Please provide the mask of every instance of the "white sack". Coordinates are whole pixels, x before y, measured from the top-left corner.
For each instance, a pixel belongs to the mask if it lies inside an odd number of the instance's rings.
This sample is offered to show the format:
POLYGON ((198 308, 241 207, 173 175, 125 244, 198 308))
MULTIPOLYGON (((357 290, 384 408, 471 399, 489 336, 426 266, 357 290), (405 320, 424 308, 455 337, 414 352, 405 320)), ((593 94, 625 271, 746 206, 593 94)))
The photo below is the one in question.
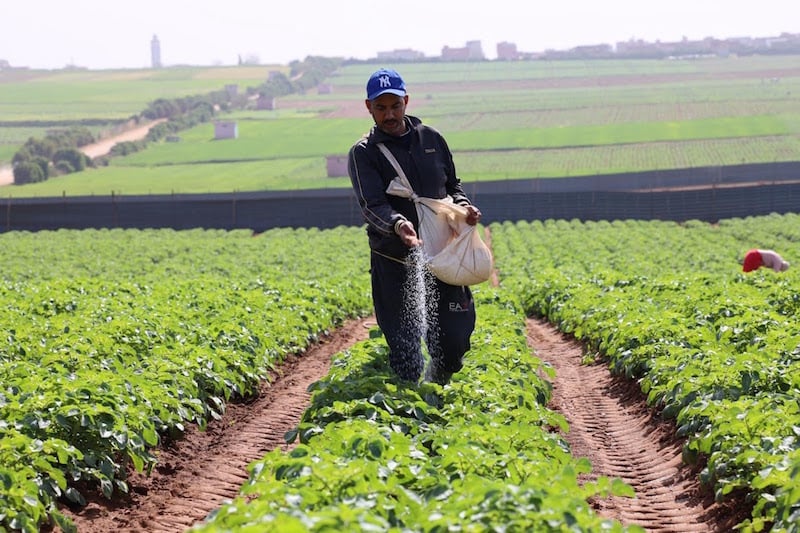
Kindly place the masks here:
POLYGON ((428 262, 428 267, 437 278, 449 284, 458 286, 473 285, 489 280, 493 267, 493 260, 491 252, 481 238, 475 227, 466 222, 468 212, 466 208, 454 203, 450 196, 443 199, 433 199, 416 195, 405 176, 401 174, 393 179, 385 192, 414 201, 419 221, 418 235, 422 242, 422 247, 428 262))

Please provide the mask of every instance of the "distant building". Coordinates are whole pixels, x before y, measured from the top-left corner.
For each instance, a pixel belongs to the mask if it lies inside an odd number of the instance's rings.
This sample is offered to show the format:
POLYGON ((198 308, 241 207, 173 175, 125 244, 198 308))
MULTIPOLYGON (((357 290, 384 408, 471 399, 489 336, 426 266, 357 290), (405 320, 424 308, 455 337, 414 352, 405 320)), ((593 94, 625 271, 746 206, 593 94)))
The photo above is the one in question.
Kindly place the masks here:
POLYGON ((348 176, 348 155, 330 155, 326 157, 327 177, 341 177, 348 176))
POLYGON ((152 68, 162 68, 160 43, 158 37, 154 34, 151 43, 151 64, 152 68))
POLYGON ((258 96, 258 100, 256 100, 256 109, 266 109, 270 111, 278 108, 278 103, 274 96, 268 96, 264 94, 258 96))
POLYGON ((477 61, 485 59, 482 49, 481 41, 473 40, 475 41, 468 41, 464 47, 458 48, 452 48, 448 46, 443 47, 442 51, 441 58, 445 60, 462 61, 477 61))
POLYGON ((260 94, 256 102, 256 108, 259 110, 275 110, 277 106, 276 99, 274 96, 269 96, 262 94, 260 94))
POLYGON ((238 138, 238 123, 234 121, 219 121, 215 123, 215 139, 234 139, 238 138))
POLYGON ((498 60, 516 60, 520 58, 520 55, 518 51, 515 43, 507 42, 499 42, 496 47, 498 60))
POLYGON ((320 83, 317 87, 317 91, 319 95, 328 94, 332 94, 333 92, 333 87, 331 84, 325 83, 320 83))

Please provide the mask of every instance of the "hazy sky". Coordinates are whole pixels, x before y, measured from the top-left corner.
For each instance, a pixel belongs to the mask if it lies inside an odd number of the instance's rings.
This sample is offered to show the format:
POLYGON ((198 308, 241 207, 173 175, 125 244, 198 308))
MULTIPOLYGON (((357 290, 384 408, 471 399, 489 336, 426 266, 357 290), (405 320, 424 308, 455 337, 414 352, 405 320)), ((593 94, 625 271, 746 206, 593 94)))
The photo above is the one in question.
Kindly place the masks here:
POLYGON ((440 55, 443 46, 460 47, 470 40, 480 40, 486 57, 495 58, 497 42, 512 41, 520 51, 531 52, 637 39, 669 41, 709 37, 776 36, 783 32, 800 33, 800 3, 796 0, 565 0, 540 1, 524 0, 408 0, 393 2, 334 0, 138 0, 122 2, 110 0, 3 0, 0 9, 0 57, 13 65, 55 69, 71 64, 93 69, 150 67, 150 42, 154 34, 160 39, 162 64, 233 65, 240 58, 257 58, 261 64, 283 64, 312 55, 365 59, 377 56, 377 52, 409 47, 431 57, 440 55))

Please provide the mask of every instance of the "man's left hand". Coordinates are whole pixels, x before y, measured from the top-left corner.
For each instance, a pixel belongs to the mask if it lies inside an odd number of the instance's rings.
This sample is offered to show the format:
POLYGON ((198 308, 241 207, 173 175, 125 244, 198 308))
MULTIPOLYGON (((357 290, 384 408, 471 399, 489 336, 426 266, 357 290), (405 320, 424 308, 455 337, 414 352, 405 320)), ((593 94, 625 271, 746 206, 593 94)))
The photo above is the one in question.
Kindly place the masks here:
POLYGON ((466 220, 467 224, 475 226, 481 219, 482 215, 480 210, 476 207, 472 205, 465 206, 467 211, 467 215, 466 220))

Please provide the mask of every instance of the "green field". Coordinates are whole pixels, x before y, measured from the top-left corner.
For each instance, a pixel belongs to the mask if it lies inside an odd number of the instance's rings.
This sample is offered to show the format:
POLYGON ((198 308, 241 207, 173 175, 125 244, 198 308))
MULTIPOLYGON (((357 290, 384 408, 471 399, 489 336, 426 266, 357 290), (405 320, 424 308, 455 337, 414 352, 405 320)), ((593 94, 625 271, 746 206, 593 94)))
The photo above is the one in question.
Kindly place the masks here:
MULTIPOLYGON (((658 441, 670 446, 680 441, 681 460, 716 502, 742 506, 741 524, 725 531, 797 531, 799 522, 800 332, 797 270, 742 272, 739 260, 754 243, 779 251, 793 262, 800 252, 800 214, 772 215, 708 223, 628 220, 585 222, 575 220, 507 221, 489 226, 499 284, 474 286, 479 317, 464 368, 447 386, 399 380, 388 366, 386 345, 379 330, 334 356, 328 375, 308 388, 312 396, 297 426, 286 434, 293 446, 278 446, 253 461, 237 498, 223 500, 194 531, 513 531, 640 532, 654 521, 629 516, 627 527, 600 516, 607 496, 647 496, 648 487, 604 475, 609 465, 595 464, 562 438, 569 431, 584 431, 551 403, 556 369, 542 360, 526 330, 525 317, 542 317, 581 346, 585 359, 640 388, 654 420, 660 420, 658 441), (425 401, 432 394, 443 400, 438 406, 425 401)), ((5 385, 0 400, 0 529, 35 533, 69 525, 63 509, 107 497, 111 513, 134 511, 141 500, 128 497, 155 468, 161 483, 177 472, 160 452, 190 434, 187 428, 211 429, 229 405, 250 401, 290 356, 299 354, 351 318, 370 314, 368 255, 362 228, 342 227, 331 230, 278 228, 256 235, 246 230, 101 229, 2 233, 0 243, 7 257, 0 275, 0 374, 5 385)), ((652 484, 678 491, 686 480, 676 475, 653 477, 652 484)), ((685 531, 683 517, 655 508, 671 531, 685 531)), ((642 470, 642 460, 620 455, 625 473, 642 470)), ((616 384, 606 391, 632 398, 634 389, 616 384)), ((597 434, 620 443, 612 430, 597 434)))
MULTIPOLYGON (((554 61, 398 64, 410 94, 409 111, 443 132, 453 150, 459 174, 465 182, 545 177, 550 178, 681 168, 800 160, 800 78, 797 57, 781 56, 676 61, 554 61)), ((237 120, 239 136, 236 140, 214 141, 212 124, 204 124, 180 133, 180 142, 154 143, 141 152, 112 160, 110 165, 42 183, 5 188, 1 193, 11 197, 98 194, 150 194, 348 187, 348 179, 326 177, 326 155, 344 155, 355 140, 369 128, 372 122, 362 105, 364 81, 377 66, 362 64, 343 66, 327 80, 333 89, 328 95, 310 91, 281 98, 275 111, 240 111, 220 118, 237 120)), ((82 118, 121 120, 143 110, 151 100, 210 92, 235 82, 242 92, 263 82, 272 67, 241 67, 121 71, 39 73, 30 80, 0 82, 0 113, 9 120, 78 120, 82 118)), ((10 128, 5 121, 0 129, 0 162, 11 160, 15 146, 37 132, 29 127, 10 128)))
POLYGON ((228 84, 238 84, 241 90, 248 86, 255 86, 265 81, 272 70, 287 71, 285 66, 249 66, 245 67, 176 67, 168 69, 112 70, 4 71, 0 72, 0 116, 4 123, 15 121, 58 121, 90 119, 120 120, 141 112, 150 102, 160 98, 175 98, 221 90, 228 84))

